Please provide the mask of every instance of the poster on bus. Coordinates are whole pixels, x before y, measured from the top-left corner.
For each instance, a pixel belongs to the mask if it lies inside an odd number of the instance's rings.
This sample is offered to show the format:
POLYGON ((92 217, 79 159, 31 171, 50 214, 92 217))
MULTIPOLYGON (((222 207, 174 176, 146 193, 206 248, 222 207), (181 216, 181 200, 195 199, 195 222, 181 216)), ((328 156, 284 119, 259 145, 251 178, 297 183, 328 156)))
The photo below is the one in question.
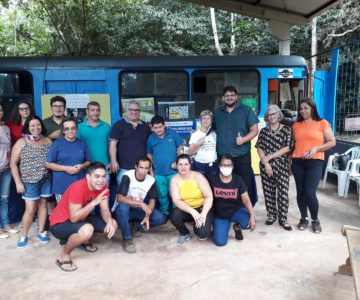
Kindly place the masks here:
POLYGON ((125 117, 126 113, 126 109, 128 105, 129 101, 135 100, 135 101, 139 103, 140 107, 140 118, 142 121, 150 123, 152 117, 154 116, 155 112, 154 98, 153 97, 149 97, 147 98, 142 98, 122 99, 121 102, 121 107, 122 117, 125 117))
POLYGON ((178 102, 158 102, 158 114, 164 117, 166 126, 174 130, 183 136, 189 136, 193 128, 193 123, 195 119, 195 101, 180 101, 178 102))
POLYGON ((110 106, 110 94, 42 94, 41 98, 42 112, 42 118, 44 119, 50 117, 52 113, 50 103, 51 98, 55 96, 63 96, 66 100, 66 108, 65 115, 74 117, 78 124, 86 120, 86 109, 88 102, 95 101, 99 103, 101 108, 101 114, 100 118, 104 121, 111 125, 110 106))

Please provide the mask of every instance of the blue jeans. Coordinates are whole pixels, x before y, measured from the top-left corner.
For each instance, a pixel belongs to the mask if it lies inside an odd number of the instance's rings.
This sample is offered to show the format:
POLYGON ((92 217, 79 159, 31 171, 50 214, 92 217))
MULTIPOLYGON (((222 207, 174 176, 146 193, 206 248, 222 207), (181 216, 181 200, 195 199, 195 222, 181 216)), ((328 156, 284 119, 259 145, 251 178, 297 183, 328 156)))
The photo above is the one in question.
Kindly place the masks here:
POLYGON ((219 173, 218 161, 213 162, 212 166, 209 165, 209 163, 201 163, 194 160, 192 164, 192 166, 193 170, 199 172, 208 178, 211 175, 219 173))
POLYGON ((0 203, 0 228, 3 228, 9 225, 8 208, 8 202, 10 189, 11 175, 10 169, 8 168, 0 173, 0 203))
POLYGON ((228 235, 230 228, 231 222, 233 222, 240 225, 242 229, 247 229, 248 224, 250 216, 246 208, 244 207, 237 211, 232 215, 230 219, 222 219, 215 217, 214 216, 213 227, 213 241, 215 245, 220 246, 224 246, 227 244, 228 240, 228 235))
MULTIPOLYGON (((115 211, 117 223, 118 223, 124 240, 128 240, 132 239, 132 237, 129 222, 130 221, 134 222, 135 226, 139 228, 141 227, 140 223, 145 216, 145 212, 141 208, 135 207, 131 207, 127 204, 119 203, 116 207, 115 211)), ((150 223, 150 227, 154 227, 159 226, 166 223, 167 219, 165 215, 163 215, 158 209, 154 209, 149 219, 150 223)))

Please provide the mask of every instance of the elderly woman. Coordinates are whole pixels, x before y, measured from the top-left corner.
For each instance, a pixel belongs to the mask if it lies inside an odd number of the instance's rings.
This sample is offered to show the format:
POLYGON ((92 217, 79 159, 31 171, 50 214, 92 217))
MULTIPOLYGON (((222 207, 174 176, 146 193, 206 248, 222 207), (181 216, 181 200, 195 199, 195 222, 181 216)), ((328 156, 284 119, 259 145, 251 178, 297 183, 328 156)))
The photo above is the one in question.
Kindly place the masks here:
POLYGON ((28 240, 28 232, 33 220, 36 209, 37 211, 39 232, 37 236, 41 242, 45 243, 49 242, 49 238, 44 230, 47 214, 47 199, 52 195, 51 190, 51 182, 50 175, 45 166, 45 162, 48 151, 51 144, 51 140, 43 136, 46 132, 42 120, 37 116, 29 116, 25 123, 23 129, 24 138, 20 138, 16 143, 12 149, 10 165, 12 174, 16 185, 17 192, 22 194, 22 197, 25 201, 25 210, 22 221, 23 225, 22 230, 22 234, 18 243, 19 248, 25 247, 28 240))
POLYGON ((14 105, 9 118, 10 119, 5 122, 5 125, 9 127, 11 136, 11 145, 14 145, 17 141, 18 139, 22 138, 23 134, 22 130, 25 122, 28 117, 31 116, 35 115, 34 109, 33 108, 31 104, 25 101, 21 100, 14 105))
POLYGON ((251 202, 247 191, 247 187, 243 180, 240 176, 233 173, 234 164, 231 156, 227 154, 223 154, 219 160, 220 173, 210 176, 209 180, 213 191, 214 199, 214 211, 213 234, 213 242, 218 246, 223 246, 227 244, 229 231, 231 222, 234 222, 233 228, 235 233, 235 238, 238 240, 243 240, 243 237, 241 228, 249 228, 252 232, 255 228, 256 224, 251 202))
POLYGON ((180 154, 176 160, 176 165, 178 172, 171 180, 170 185, 171 197, 175 206, 170 213, 170 220, 179 232, 180 234, 177 244, 181 246, 185 244, 190 238, 190 233, 185 224, 185 222, 194 222, 194 232, 200 240, 205 240, 211 235, 212 213, 211 209, 213 200, 212 192, 208 182, 204 176, 200 173, 195 171, 191 171, 190 157, 186 154, 180 154))
POLYGON ((66 189, 74 182, 86 176, 84 171, 89 165, 91 160, 90 153, 84 141, 80 139, 76 138, 77 130, 77 121, 72 117, 67 117, 61 123, 60 128, 64 136, 54 141, 49 150, 46 161, 46 167, 53 171, 52 191, 55 195, 57 203, 59 202, 66 189))
POLYGON ((216 133, 211 130, 212 126, 213 118, 213 114, 210 110, 205 110, 200 113, 200 121, 201 125, 200 129, 191 134, 189 142, 189 155, 193 157, 193 170, 199 172, 208 177, 209 176, 218 173, 218 169, 216 147, 216 133))
POLYGON ((310 212, 312 220, 312 228, 315 233, 320 233, 322 230, 318 216, 319 205, 316 193, 317 188, 321 178, 325 155, 324 152, 335 146, 336 142, 329 122, 319 116, 315 103, 311 98, 304 98, 299 102, 298 113, 298 120, 294 123, 293 127, 295 143, 295 148, 292 155, 292 170, 295 180, 297 192, 297 201, 301 216, 298 226, 299 230, 305 230, 308 225, 308 207, 310 212))
POLYGON ((292 229, 287 220, 289 201, 288 195, 289 185, 289 153, 293 147, 293 137, 291 128, 280 123, 283 117, 283 115, 279 107, 275 105, 269 105, 264 117, 265 121, 267 122, 267 126, 260 131, 256 145, 260 160, 260 172, 267 213, 268 218, 264 224, 271 225, 278 219, 279 224, 286 230, 291 231, 292 229))

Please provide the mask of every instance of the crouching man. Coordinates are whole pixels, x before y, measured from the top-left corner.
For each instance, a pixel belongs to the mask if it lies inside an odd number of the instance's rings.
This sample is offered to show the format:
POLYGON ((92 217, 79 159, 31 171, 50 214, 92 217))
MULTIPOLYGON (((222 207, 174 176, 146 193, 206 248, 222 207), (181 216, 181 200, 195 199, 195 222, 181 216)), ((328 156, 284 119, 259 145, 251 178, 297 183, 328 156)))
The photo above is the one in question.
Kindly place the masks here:
POLYGON ((50 229, 53 236, 59 239, 61 243, 66 245, 55 263, 65 272, 75 271, 77 267, 72 261, 70 255, 73 250, 78 247, 88 252, 95 252, 98 248, 92 245, 89 241, 93 235, 94 231, 104 233, 110 239, 114 234, 117 228, 117 223, 112 217, 108 205, 108 201, 109 191, 106 182, 106 169, 105 165, 99 162, 93 162, 88 166, 86 177, 75 182, 68 187, 63 196, 50 217, 50 229), (89 214, 99 204, 101 216, 89 214))
POLYGON ((131 222, 136 233, 141 228, 146 231, 151 227, 155 227, 166 223, 167 217, 155 208, 156 200, 158 194, 154 177, 148 175, 151 165, 151 160, 146 156, 141 156, 136 163, 135 170, 129 170, 123 176, 117 191, 117 201, 114 206, 114 208, 119 226, 123 237, 123 248, 128 253, 136 253, 136 248, 132 240, 132 235, 129 222, 131 222))

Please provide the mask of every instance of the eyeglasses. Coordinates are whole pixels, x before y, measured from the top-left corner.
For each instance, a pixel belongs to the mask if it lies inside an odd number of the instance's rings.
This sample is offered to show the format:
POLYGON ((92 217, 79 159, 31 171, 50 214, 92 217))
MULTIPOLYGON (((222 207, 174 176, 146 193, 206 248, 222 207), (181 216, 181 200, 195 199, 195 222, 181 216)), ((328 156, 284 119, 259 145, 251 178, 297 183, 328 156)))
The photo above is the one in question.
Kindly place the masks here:
POLYGON ((219 167, 224 167, 231 168, 234 166, 231 164, 222 164, 224 165, 219 165, 219 167))
POLYGON ((73 126, 75 127, 65 127, 63 130, 64 132, 75 131, 77 130, 77 127, 73 126))
POLYGON ((223 96, 225 97, 223 98, 232 98, 236 97, 236 94, 228 94, 223 96))
POLYGON ((30 107, 19 107, 19 111, 25 111, 30 110, 30 107))
POLYGON ((128 111, 131 112, 140 112, 140 109, 130 109, 129 107, 128 111))
POLYGON ((64 108, 64 105, 52 105, 53 108, 64 108))

